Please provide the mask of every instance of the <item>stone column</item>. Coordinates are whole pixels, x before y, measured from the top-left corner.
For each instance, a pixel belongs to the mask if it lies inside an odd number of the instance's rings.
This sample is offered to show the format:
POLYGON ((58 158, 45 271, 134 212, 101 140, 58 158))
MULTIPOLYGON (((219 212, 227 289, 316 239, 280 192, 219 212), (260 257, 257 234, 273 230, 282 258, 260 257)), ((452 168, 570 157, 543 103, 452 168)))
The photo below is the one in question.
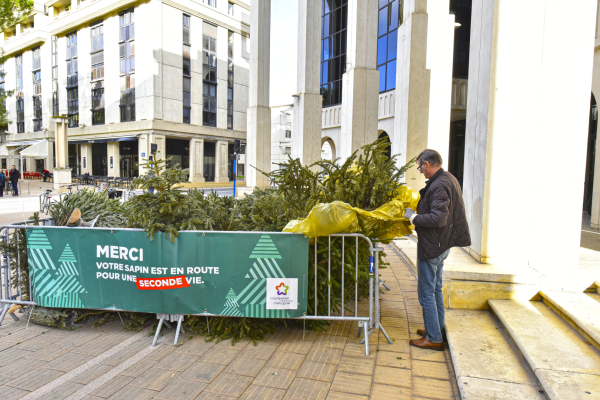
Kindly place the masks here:
POLYGON ((378 6, 378 0, 348 0, 348 12, 346 72, 343 76, 341 123, 340 143, 338 149, 338 156, 344 160, 361 147, 376 140, 378 136, 378 103, 379 73, 376 68, 377 50, 378 6))
MULTIPOLYGON (((448 163, 449 145, 449 131, 451 107, 452 73, 453 61, 454 15, 449 14, 449 0, 410 0, 405 2, 404 11, 404 22, 398 29, 397 75, 396 79, 394 133, 392 139, 392 154, 400 154, 399 164, 403 165, 426 148, 434 149, 440 153, 444 162, 448 163)), ((413 167, 406 174, 407 185, 416 189, 423 188, 426 179, 413 167)))
POLYGON ((191 139, 189 147, 190 147, 190 182, 195 183, 205 183, 204 174, 204 139, 191 139))
POLYGON ((578 267, 583 196, 593 55, 596 1, 579 2, 576 7, 564 7, 564 3, 547 1, 541 6, 539 2, 473 0, 465 153, 464 198, 472 240, 470 253, 483 263, 498 263, 517 268, 529 267, 548 275, 558 276, 578 267), (569 85, 555 85, 558 76, 569 76, 569 85), (566 165, 553 168, 548 164, 555 160, 565 160, 566 165))
POLYGON ((215 167, 215 178, 214 182, 216 183, 229 182, 228 169, 228 141, 217 141, 215 150, 216 154, 215 167))
POLYGON ((120 142, 109 142, 107 145, 107 176, 112 177, 120 177, 120 142), (111 165, 111 156, 112 158, 112 168, 111 165))
MULTIPOLYGON (((143 136, 138 137, 138 151, 139 163, 142 163, 149 159, 151 155, 151 144, 154 143, 158 145, 158 152, 154 156, 154 160, 165 159, 166 155, 166 140, 165 136, 150 134, 143 136)), ((139 169, 139 175, 143 175, 147 173, 147 168, 140 166, 139 169)))
POLYGON ((68 120, 65 118, 55 118, 55 135, 56 157, 56 168, 53 170, 54 184, 55 191, 61 186, 71 183, 71 170, 68 166, 68 135, 67 128, 68 120))
POLYGON ((246 180, 248 188, 261 187, 269 187, 269 180, 259 170, 270 172, 271 168, 271 111, 269 107, 270 52, 271 0, 251 0, 251 41, 249 79, 249 105, 247 119, 247 142, 246 153, 247 157, 246 180))
POLYGON ((81 144, 80 147, 81 155, 80 153, 81 161, 80 159, 81 169, 81 175, 85 174, 86 172, 92 175, 92 144, 81 144))
POLYGON ((294 97, 294 105, 292 137, 292 158, 300 158, 303 165, 308 165, 321 160, 321 129, 322 97, 320 93, 320 59, 321 43, 320 39, 322 6, 321 1, 305 0, 298 0, 298 26, 297 89, 298 97, 294 97))

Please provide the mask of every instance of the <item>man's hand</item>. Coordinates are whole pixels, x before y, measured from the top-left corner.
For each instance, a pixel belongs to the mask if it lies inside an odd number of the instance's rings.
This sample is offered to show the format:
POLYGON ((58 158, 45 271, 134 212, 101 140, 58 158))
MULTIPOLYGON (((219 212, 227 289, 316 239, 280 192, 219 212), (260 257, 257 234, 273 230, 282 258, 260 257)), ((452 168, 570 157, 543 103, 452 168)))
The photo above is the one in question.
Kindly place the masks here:
POLYGON ((413 222, 413 220, 416 216, 417 215, 414 210, 408 208, 405 210, 404 217, 408 219, 409 219, 412 224, 413 222))

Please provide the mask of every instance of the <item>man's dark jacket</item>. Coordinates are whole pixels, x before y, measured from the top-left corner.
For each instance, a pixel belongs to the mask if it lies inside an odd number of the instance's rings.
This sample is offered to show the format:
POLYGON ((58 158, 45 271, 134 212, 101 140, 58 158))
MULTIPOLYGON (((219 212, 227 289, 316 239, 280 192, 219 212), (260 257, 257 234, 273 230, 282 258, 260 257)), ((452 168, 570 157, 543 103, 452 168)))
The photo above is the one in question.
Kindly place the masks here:
POLYGON ((418 258, 422 260, 436 258, 450 248, 457 246, 469 246, 471 242, 461 188, 456 178, 450 173, 440 169, 426 183, 426 187, 420 190, 420 200, 417 207, 417 215, 413 220, 418 236, 418 258))
POLYGON ((14 169, 15 170, 11 170, 10 179, 11 182, 17 182, 20 178, 20 173, 18 170, 14 169))

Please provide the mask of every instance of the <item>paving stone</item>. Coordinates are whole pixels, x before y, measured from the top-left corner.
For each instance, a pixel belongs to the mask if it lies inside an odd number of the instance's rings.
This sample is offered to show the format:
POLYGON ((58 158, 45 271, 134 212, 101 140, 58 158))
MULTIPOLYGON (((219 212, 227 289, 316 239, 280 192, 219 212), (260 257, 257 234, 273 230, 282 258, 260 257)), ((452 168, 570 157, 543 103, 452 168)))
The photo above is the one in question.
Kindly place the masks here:
POLYGON ((321 335, 326 334, 334 336, 342 336, 346 337, 349 333, 351 328, 352 323, 348 321, 349 322, 343 321, 333 321, 327 328, 326 333, 318 333, 321 335))
POLYGON ((181 374, 175 371, 159 369, 155 366, 148 370, 132 381, 130 385, 152 390, 156 391, 160 391, 163 389, 171 382, 181 374))
POLYGON ((106 398, 110 397, 131 382, 134 378, 123 376, 118 375, 111 379, 106 383, 92 391, 90 394, 96 396, 106 398))
POLYGON ((219 394, 211 392, 207 392, 205 389, 196 399, 197 400, 235 400, 239 398, 237 397, 233 397, 219 394))
POLYGON ((52 346, 56 347, 56 338, 45 334, 41 334, 33 338, 17 344, 13 342, 6 342, 8 343, 12 343, 16 348, 24 350, 34 351, 38 351, 42 349, 47 347, 52 346))
POLYGON ((338 364, 341 358, 342 354, 342 350, 338 349, 329 348, 329 349, 315 347, 308 354, 306 359, 312 361, 324 362, 338 364))
POLYGON ((368 400, 369 398, 368 396, 364 396, 347 393, 343 393, 334 391, 330 391, 327 397, 327 400, 368 400))
POLYGON ((265 338, 264 342, 267 344, 274 344, 278 345, 282 343, 287 337, 288 333, 287 329, 281 328, 279 328, 276 332, 272 334, 268 334, 265 338))
POLYGON ((85 385, 69 381, 55 388, 49 393, 43 396, 43 400, 60 400, 65 399, 72 394, 81 389, 85 387, 85 385))
POLYGON ((325 348, 330 348, 343 349, 346 343, 347 338, 346 337, 330 335, 326 334, 321 334, 323 335, 318 335, 314 342, 314 346, 325 348))
POLYGON ((166 357, 174 352, 174 348, 172 345, 172 341, 169 342, 160 344, 160 347, 152 351, 146 358, 151 359, 157 361, 159 361, 166 357))
POLYGON ((194 399, 206 388, 207 384, 194 381, 178 378, 173 381, 161 391, 153 397, 154 399, 169 400, 190 400, 194 399))
POLYGON ((225 372, 228 373, 255 377, 263 367, 267 361, 264 360, 249 358, 239 356, 235 359, 225 368, 225 372))
POLYGON ((277 351, 268 361, 266 365, 268 366, 295 370, 299 369, 306 356, 302 354, 283 352, 277 351))
POLYGON ((378 345, 379 343, 379 350, 381 351, 398 352, 410 354, 411 352, 411 347, 409 343, 408 339, 397 340, 390 344, 387 341, 383 336, 377 340, 378 345))
POLYGON ((319 332, 310 330, 305 330, 298 328, 288 328, 290 332, 286 338, 284 343, 287 342, 298 339, 299 340, 309 341, 311 342, 315 340, 319 332))
POLYGON ((87 343, 76 348, 71 352, 96 356, 105 352, 115 347, 118 343, 108 341, 104 340, 95 339, 87 343))
POLYGON ((218 348, 222 348, 240 351, 244 350, 251 342, 252 341, 248 338, 244 338, 234 343, 232 340, 223 340, 219 342, 214 344, 214 347, 218 348))
POLYGON ((110 365, 97 364, 81 374, 73 378, 72 381, 78 383, 84 384, 88 384, 106 373, 112 369, 110 365))
POLYGON ((385 351, 378 351, 377 354, 376 364, 379 365, 392 367, 399 368, 405 368, 410 369, 412 364, 411 363, 410 353, 391 352, 385 351))
POLYGON ((80 330, 75 331, 70 331, 68 336, 65 337, 57 342, 58 345, 71 347, 77 347, 89 343, 100 336, 102 334, 99 332, 95 332, 80 330))
POLYGON ((252 384, 246 390, 240 399, 243 400, 260 400, 264 399, 275 400, 279 400, 283 398, 286 393, 286 391, 282 389, 252 384))
MULTIPOLYGON (((459 377, 460 392, 463 399, 492 400, 507 400, 511 399, 526 400, 547 400, 546 396, 540 392, 538 385, 533 386, 531 385, 494 380, 468 377, 459 377)), ((562 400, 569 400, 568 395, 563 397, 556 397, 562 400)), ((574 394, 573 388, 568 388, 570 394, 574 394)), ((581 396, 580 399, 585 397, 581 396)))
POLYGON ((251 345, 246 347, 239 355, 243 357, 267 360, 274 354, 278 347, 277 345, 269 345, 258 343, 256 347, 251 345))
POLYGON ((71 347, 66 347, 49 345, 48 347, 33 352, 30 357, 40 360, 48 362, 55 360, 60 357, 68 353, 75 348, 71 347))
POLYGON ((59 357, 46 365, 46 368, 48 368, 66 372, 68 372, 93 359, 94 357, 89 355, 77 353, 73 353, 69 352, 59 357))
POLYGON ((155 391, 129 385, 124 387, 108 399, 113 400, 141 400, 150 399, 158 393, 155 391))
POLYGON ((321 400, 326 399, 328 393, 331 385, 329 382, 319 381, 300 378, 293 379, 293 381, 284 398, 284 400, 294 400, 298 399, 305 400, 321 400))
POLYGON ((260 372, 255 379, 254 383, 259 385, 285 389, 289 388, 297 373, 297 371, 280 368, 270 367, 264 367, 260 372))
POLYGON ((448 368, 446 364, 439 363, 426 361, 415 360, 412 362, 413 376, 421 376, 431 378, 446 380, 450 379, 448 368))
POLYGON ((36 337, 42 334, 42 331, 37 329, 22 329, 14 332, 10 332, 2 338, 2 341, 17 343, 17 342, 22 343, 26 341, 36 337))
POLYGON ((199 356, 184 353, 174 352, 160 360, 154 366, 154 368, 158 368, 171 370, 180 372, 184 371, 196 361, 199 359, 199 356))
MULTIPOLYGON (((252 382, 255 378, 238 375, 222 373, 204 390, 206 391, 233 397, 240 397, 252 382)), ((204 398, 210 398, 209 396, 204 398)))
POLYGON ((203 355, 213 347, 216 345, 212 342, 207 342, 202 338, 198 338, 194 337, 193 339, 189 340, 184 340, 183 345, 176 349, 185 353, 201 356, 203 355))
POLYGON ((0 351, 0 367, 16 361, 24 357, 33 356, 36 352, 24 350, 13 347, 0 351))
POLYGON ((431 361, 444 363, 446 362, 445 353, 441 351, 437 351, 421 349, 417 348, 411 346, 411 359, 416 360, 431 361))
POLYGON ((201 357, 200 361, 218 364, 223 364, 227 365, 236 357, 241 353, 237 352, 239 351, 220 348, 212 348, 201 357))
POLYGON ((375 365, 375 358, 359 357, 354 357, 342 356, 338 369, 338 371, 349 372, 364 374, 368 375, 372 375, 375 365))
POLYGON ((20 399, 25 396, 30 392, 25 390, 9 386, 3 385, 5 386, 0 386, 0 393, 2 396, 2 400, 15 400, 20 399))
POLYGON ((37 389, 54 380, 64 374, 64 372, 43 368, 32 369, 28 368, 27 369, 19 371, 19 377, 6 382, 7 385, 26 390, 32 391, 37 389), (29 371, 30 372, 22 373, 25 371, 29 371))
POLYGON ((343 351, 343 356, 359 357, 372 358, 376 356, 377 343, 370 341, 369 346, 369 351, 370 355, 368 356, 365 355, 365 344, 359 344, 357 339, 357 343, 347 343, 343 351))
POLYGON ((127 376, 133 377, 137 377, 153 366, 158 362, 148 358, 143 358, 128 368, 124 370, 121 374, 127 376))
POLYGON ((343 372, 338 372, 335 377, 330 390, 341 392, 362 395, 368 396, 370 393, 372 380, 372 376, 353 373, 343 372))
POLYGON ((412 400, 411 392, 411 388, 403 388, 396 386, 392 386, 381 384, 375 383, 372 388, 371 399, 384 400, 412 400))
POLYGON ((306 360, 302 365, 298 371, 297 376, 303 378, 332 382, 335 375, 338 367, 336 364, 332 364, 320 362, 310 361, 306 360))
POLYGON ((277 352, 289 352, 303 354, 308 354, 311 349, 313 345, 313 341, 298 339, 288 338, 278 347, 277 352))
POLYGON ((16 360, 7 364, 0 368, 0 375, 4 375, 9 377, 14 378, 20 377, 23 373, 23 371, 30 371, 45 364, 45 361, 38 360, 28 357, 24 357, 16 360))
POLYGON ((419 377, 413 377, 413 395, 425 397, 435 399, 450 399, 454 396, 450 382, 448 381, 419 377))
POLYGON ((187 369, 186 371, 182 373, 180 377, 183 379, 209 383, 213 381, 217 375, 221 373, 226 366, 224 365, 207 363, 198 361, 187 369))
POLYGON ((102 364, 109 366, 117 366, 123 362, 137 354, 139 352, 126 350, 122 350, 102 361, 102 364))
POLYGON ((411 387, 411 371, 407 369, 396 368, 390 367, 381 366, 377 366, 375 370, 374 377, 374 382, 379 383, 390 385, 407 387, 411 387))

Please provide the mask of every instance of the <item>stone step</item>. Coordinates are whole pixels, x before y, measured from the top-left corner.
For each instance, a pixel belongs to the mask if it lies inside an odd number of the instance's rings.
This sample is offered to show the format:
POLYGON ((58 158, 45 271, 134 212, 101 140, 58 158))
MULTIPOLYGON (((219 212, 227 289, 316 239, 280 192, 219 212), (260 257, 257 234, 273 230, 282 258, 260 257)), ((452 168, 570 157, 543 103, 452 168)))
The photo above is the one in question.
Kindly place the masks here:
POLYGON ((491 310, 498 318, 524 357, 540 383, 549 400, 591 399, 600 396, 600 352, 586 342, 584 338, 542 302, 538 302, 503 300, 488 300, 491 310))
POLYGON ((599 295, 600 293, 600 281, 596 281, 595 283, 596 287, 596 290, 599 295))
POLYGON ((600 350, 600 304, 592 299, 584 293, 553 291, 542 290, 540 293, 544 302, 567 322, 597 349, 600 350))
POLYGON ((587 296, 600 303, 600 294, 592 293, 587 293, 587 296))
POLYGON ((449 347, 462 400, 489 400, 493 399, 518 400, 543 400, 547 398, 540 392, 540 387, 534 375, 524 359, 507 335, 504 329, 489 311, 461 310, 447 310, 445 328, 449 347))

